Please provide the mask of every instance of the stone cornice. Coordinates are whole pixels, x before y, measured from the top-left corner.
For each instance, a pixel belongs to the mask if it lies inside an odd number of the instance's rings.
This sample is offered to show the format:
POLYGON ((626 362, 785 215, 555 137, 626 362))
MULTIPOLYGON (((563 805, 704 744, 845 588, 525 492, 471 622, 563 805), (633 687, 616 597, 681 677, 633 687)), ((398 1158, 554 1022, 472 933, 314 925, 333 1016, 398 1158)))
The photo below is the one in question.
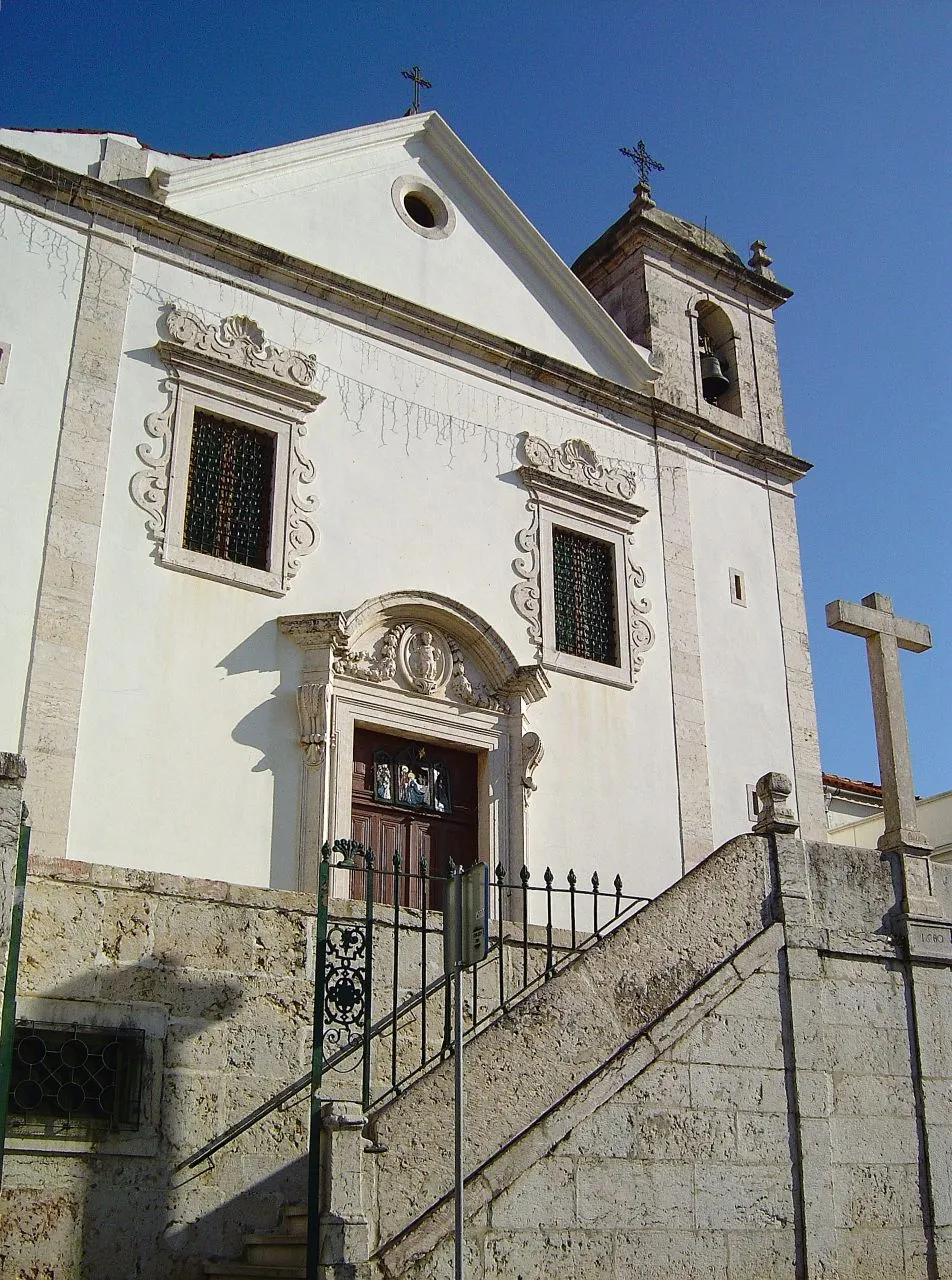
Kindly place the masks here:
POLYGON ((162 205, 156 201, 0 146, 0 180, 30 192, 42 200, 98 217, 163 243, 170 252, 197 253, 270 283, 279 283, 413 337, 507 371, 518 379, 562 393, 583 404, 631 416, 700 443, 783 481, 794 481, 805 475, 812 465, 785 452, 713 425, 696 415, 602 377, 389 294, 162 205))
POLYGON ((309 410, 322 403, 325 397, 310 386, 317 372, 317 357, 293 349, 280 347, 272 343, 254 321, 244 316, 232 316, 209 324, 186 310, 170 307, 163 318, 169 338, 158 343, 157 350, 164 363, 180 376, 185 370, 202 371, 219 380, 225 378, 240 385, 263 392, 268 398, 309 410))
POLYGON ((645 244, 666 251, 667 255, 703 267, 713 281, 726 280, 741 293, 755 298, 774 310, 793 296, 793 291, 713 249, 706 249, 686 235, 680 235, 673 229, 652 216, 652 210, 644 214, 630 208, 572 263, 572 270, 581 278, 598 276, 603 270, 611 270, 613 264, 645 244))
POLYGON ((605 466, 588 443, 580 439, 569 440, 554 448, 541 439, 525 433, 522 439, 522 451, 526 462, 516 469, 529 490, 563 493, 585 501, 594 501, 601 509, 612 510, 631 520, 637 520, 646 514, 646 509, 634 501, 636 477, 619 465, 605 466))

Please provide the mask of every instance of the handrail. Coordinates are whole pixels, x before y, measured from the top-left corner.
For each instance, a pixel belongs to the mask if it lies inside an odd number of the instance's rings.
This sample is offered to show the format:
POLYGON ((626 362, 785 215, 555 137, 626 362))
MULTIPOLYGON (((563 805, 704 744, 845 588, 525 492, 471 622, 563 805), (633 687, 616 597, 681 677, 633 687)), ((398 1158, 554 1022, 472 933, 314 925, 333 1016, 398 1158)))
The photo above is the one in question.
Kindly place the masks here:
MULTIPOLYGON (((311 1080, 311 1072, 308 1071, 209 1142, 190 1157, 173 1167, 173 1173, 195 1167, 279 1108, 296 1097, 307 1088, 311 1080)), ((397 1019, 403 1017, 445 985, 445 977, 441 976, 430 982, 426 988, 410 997, 397 1008, 397 1019)), ((325 1071, 336 1068, 350 1056, 363 1047, 363 1034, 355 1037, 327 1059, 324 1065, 325 1071)), ((393 1012, 389 1012, 370 1027, 370 1036, 375 1039, 386 1028, 392 1025, 394 1018, 393 1012)))
MULTIPOLYGON (((500 946, 511 941, 512 946, 529 947, 533 950, 556 950, 565 952, 508 999, 502 1000, 477 1024, 482 1028, 495 1016, 508 1010, 576 958, 612 932, 628 918, 648 905, 650 898, 633 898, 598 930, 565 948, 553 943, 550 930, 546 943, 526 943, 524 939, 507 938, 502 934, 491 941, 488 954, 475 969, 479 970, 495 963, 500 946)), ((296 1098, 307 1089, 311 1081, 312 1072, 308 1071, 240 1119, 173 1168, 173 1173, 195 1168, 282 1106, 296 1098)), ((440 975, 373 1023, 366 1038, 361 1032, 324 1061, 325 1072, 336 1068, 364 1047, 365 1039, 375 1040, 416 1008, 422 1005, 447 984, 445 976, 440 975)), ((400 1089, 392 1088, 377 1099, 378 1103, 400 1089)), ((443 1059, 450 1050, 446 1045, 438 1061, 443 1059)), ((414 1075, 422 1074, 429 1062, 414 1075)))

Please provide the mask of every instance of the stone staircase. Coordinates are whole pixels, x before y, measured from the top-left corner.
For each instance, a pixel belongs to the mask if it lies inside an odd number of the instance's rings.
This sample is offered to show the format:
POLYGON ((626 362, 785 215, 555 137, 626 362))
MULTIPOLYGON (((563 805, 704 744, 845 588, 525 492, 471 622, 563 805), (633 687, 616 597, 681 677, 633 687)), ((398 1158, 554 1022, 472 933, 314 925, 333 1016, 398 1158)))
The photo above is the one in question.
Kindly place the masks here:
MULTIPOLYGON (((634 1045, 642 1069, 738 985, 761 963, 760 947, 774 955, 767 842, 754 835, 732 840, 651 904, 473 1037, 467 1048, 467 1172, 475 1177, 467 1202, 475 1213, 558 1141, 559 1116, 595 1109, 634 1045)), ((416 1080, 411 1087, 366 1118, 355 1104, 335 1104, 324 1125, 332 1174, 328 1183, 330 1219, 343 1227, 325 1275, 430 1276, 429 1263, 452 1235, 453 1135, 453 1063, 447 1060, 416 1080)), ((246 1236, 242 1261, 205 1264, 206 1277, 305 1280, 306 1206, 286 1207, 274 1234, 246 1236)))
POLYGON ((204 1266, 205 1275, 223 1280, 251 1280, 304 1280, 306 1259, 307 1205, 300 1204, 283 1207, 280 1220, 275 1232, 267 1234, 245 1234, 244 1239, 244 1256, 242 1260, 208 1263, 204 1266))

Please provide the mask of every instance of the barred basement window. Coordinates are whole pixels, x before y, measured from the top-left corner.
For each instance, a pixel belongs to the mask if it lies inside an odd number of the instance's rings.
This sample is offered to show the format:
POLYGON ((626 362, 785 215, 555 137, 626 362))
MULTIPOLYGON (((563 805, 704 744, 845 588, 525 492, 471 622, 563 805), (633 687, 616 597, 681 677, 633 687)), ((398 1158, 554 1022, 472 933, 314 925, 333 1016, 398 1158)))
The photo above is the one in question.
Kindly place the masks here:
POLYGON ((619 666, 615 599, 616 593, 614 547, 610 544, 554 525, 552 532, 555 644, 557 651, 604 664, 619 666))
POLYGON ((11 1136, 82 1135, 101 1130, 138 1129, 140 1122, 145 1035, 141 1030, 58 1025, 24 1022, 15 1027, 13 1059, 9 1098, 9 1125, 11 1136))
POLYGON ((263 570, 269 568, 272 514, 275 438, 270 434, 196 410, 194 414, 184 532, 184 545, 187 549, 263 570))

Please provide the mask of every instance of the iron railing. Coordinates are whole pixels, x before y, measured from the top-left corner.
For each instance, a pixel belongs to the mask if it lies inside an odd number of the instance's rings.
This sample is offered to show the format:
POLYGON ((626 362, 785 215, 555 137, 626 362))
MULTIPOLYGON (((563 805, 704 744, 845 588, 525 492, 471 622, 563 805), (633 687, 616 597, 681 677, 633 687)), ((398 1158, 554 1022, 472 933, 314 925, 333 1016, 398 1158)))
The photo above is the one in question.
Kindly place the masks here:
MULTIPOLYGON (((382 867, 372 851, 355 841, 339 840, 324 849, 320 871, 315 956, 314 1042, 311 1069, 177 1165, 176 1171, 199 1166, 275 1110, 290 1103, 310 1087, 312 1097, 341 1098, 359 1091, 348 1086, 360 1066, 359 1100, 365 1112, 383 1104, 451 1053, 452 983, 443 971, 442 908, 449 881, 460 872, 451 863, 445 875, 434 875, 423 856, 410 871, 397 853, 382 867), (328 910, 332 890, 335 900, 333 916, 328 910), (334 1079, 336 1072, 348 1072, 346 1079, 334 1079)), ((626 894, 619 875, 605 891, 596 872, 584 888, 572 869, 560 885, 548 867, 537 884, 525 865, 513 881, 499 864, 492 879, 489 953, 468 975, 464 1013, 467 1035, 479 1030, 648 903, 648 898, 626 894)))

